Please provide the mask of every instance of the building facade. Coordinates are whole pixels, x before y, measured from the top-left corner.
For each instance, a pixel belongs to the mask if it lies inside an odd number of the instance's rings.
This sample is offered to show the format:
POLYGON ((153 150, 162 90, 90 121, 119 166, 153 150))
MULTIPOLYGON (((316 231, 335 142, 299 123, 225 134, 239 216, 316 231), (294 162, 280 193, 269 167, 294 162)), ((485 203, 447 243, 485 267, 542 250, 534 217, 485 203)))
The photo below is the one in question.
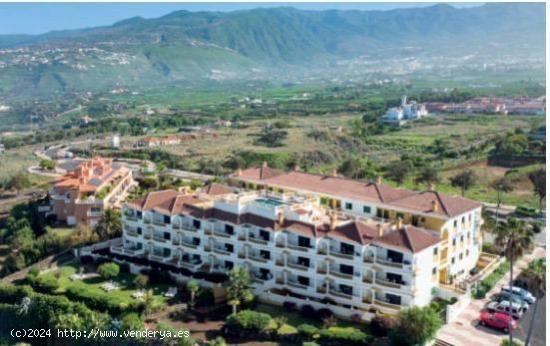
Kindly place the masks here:
POLYGON ((389 123, 395 123, 399 124, 406 121, 411 120, 415 120, 420 119, 428 115, 428 112, 424 104, 419 104, 415 101, 412 101, 408 104, 406 96, 403 96, 400 107, 394 107, 390 108, 382 118, 382 121, 389 123))
POLYGON ((442 287, 440 282, 442 254, 447 248, 448 239, 443 239, 439 231, 403 223, 401 217, 394 222, 370 216, 360 216, 337 211, 321 204, 315 196, 293 192, 257 191, 216 186, 194 194, 187 194, 171 190, 153 192, 140 200, 125 204, 123 208, 123 233, 122 244, 111 248, 112 253, 138 257, 187 269, 193 272, 214 272, 227 273, 235 266, 248 268, 254 279, 256 295, 262 300, 278 303, 289 301, 300 305, 307 304, 328 307, 344 318, 357 315, 366 320, 379 313, 394 314, 406 307, 428 305, 442 287))
POLYGON ((112 163, 111 159, 106 159, 95 157, 80 163, 56 182, 49 193, 51 210, 56 215, 57 220, 65 222, 69 225, 84 224, 95 226, 107 208, 119 208, 121 202, 126 196, 129 190, 136 184, 133 179, 131 169, 112 163))
POLYGON ((265 163, 261 167, 238 171, 230 176, 230 182, 235 185, 252 189, 265 189, 282 193, 292 191, 311 196, 317 199, 320 204, 341 212, 360 217, 372 218, 395 223, 399 218, 405 224, 436 231, 442 239, 439 256, 438 280, 443 284, 458 284, 469 277, 470 271, 476 268, 482 245, 481 223, 481 203, 457 196, 450 196, 437 192, 433 186, 423 192, 397 188, 382 183, 381 178, 369 182, 338 177, 334 174, 329 176, 310 174, 296 170, 288 172, 278 170, 268 167, 265 163))

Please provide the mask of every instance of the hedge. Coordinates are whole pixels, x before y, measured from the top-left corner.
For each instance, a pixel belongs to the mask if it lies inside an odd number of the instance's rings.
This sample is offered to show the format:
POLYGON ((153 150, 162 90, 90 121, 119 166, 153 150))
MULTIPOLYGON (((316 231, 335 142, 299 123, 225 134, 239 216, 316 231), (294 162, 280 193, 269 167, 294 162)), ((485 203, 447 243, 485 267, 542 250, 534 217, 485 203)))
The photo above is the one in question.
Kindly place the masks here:
POLYGON ((485 298, 486 295, 497 283, 510 269, 510 264, 507 260, 498 267, 489 275, 479 283, 476 289, 472 291, 474 298, 479 299, 485 298))
POLYGON ((260 332, 264 330, 268 327, 272 320, 271 316, 269 314, 256 312, 251 310, 244 310, 236 314, 231 315, 228 317, 226 322, 229 327, 236 328, 247 331, 260 332))
POLYGON ((19 286, 3 284, 0 284, 0 303, 12 304, 16 304, 20 302, 23 297, 31 297, 34 293, 33 289, 29 286, 19 286))
POLYGON ((118 297, 107 294, 99 294, 90 290, 85 284, 75 283, 74 285, 69 287, 65 293, 67 297, 73 300, 82 302, 92 309, 108 312, 115 315, 139 311, 141 310, 141 305, 139 301, 133 301, 130 303, 122 303, 118 297))
POLYGON ((372 341, 373 337, 353 327, 331 327, 327 329, 322 329, 320 332, 320 340, 323 344, 330 345, 360 345, 368 343, 372 341))

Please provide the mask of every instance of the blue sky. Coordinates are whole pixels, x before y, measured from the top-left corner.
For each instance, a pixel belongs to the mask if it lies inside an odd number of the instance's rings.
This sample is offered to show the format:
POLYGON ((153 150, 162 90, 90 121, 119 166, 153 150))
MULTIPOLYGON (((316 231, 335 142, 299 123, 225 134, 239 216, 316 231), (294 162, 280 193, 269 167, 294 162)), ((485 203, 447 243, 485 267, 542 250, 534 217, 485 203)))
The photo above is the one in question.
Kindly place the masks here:
MULTIPOLYGON (((313 10, 334 9, 385 10, 399 8, 428 6, 434 3, 0 3, 0 34, 38 34, 54 30, 73 29, 105 25, 109 25, 117 21, 136 16, 148 18, 158 17, 177 10, 202 11, 226 11, 247 9, 261 7, 291 6, 296 8, 313 10)), ((480 5, 473 3, 458 3, 453 5, 459 7, 480 5)))

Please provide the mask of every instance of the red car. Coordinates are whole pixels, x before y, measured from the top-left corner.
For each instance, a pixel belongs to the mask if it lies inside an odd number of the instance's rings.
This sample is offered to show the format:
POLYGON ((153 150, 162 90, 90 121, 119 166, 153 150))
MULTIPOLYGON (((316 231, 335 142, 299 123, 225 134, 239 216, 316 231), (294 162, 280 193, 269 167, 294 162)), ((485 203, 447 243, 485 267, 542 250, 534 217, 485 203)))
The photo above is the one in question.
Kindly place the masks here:
POLYGON ((485 310, 480 313, 480 325, 487 326, 504 331, 505 333, 509 333, 510 326, 514 331, 517 327, 517 321, 515 320, 507 314, 500 312, 490 312, 485 310), (511 319, 511 325, 509 324, 511 319))

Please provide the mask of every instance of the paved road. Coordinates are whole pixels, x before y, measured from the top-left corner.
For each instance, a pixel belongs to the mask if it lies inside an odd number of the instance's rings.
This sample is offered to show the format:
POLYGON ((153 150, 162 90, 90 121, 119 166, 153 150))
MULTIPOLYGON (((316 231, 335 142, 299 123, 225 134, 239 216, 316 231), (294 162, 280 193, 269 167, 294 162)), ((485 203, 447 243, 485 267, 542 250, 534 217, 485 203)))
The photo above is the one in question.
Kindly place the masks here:
MULTIPOLYGON (((534 321, 534 325, 531 339, 530 346, 546 346, 546 297, 543 297, 538 304, 537 311, 534 321)), ((529 328, 529 324, 533 315, 535 307, 531 306, 527 313, 522 319, 520 323, 520 326, 514 336, 515 337, 524 341, 527 335, 529 328)))

